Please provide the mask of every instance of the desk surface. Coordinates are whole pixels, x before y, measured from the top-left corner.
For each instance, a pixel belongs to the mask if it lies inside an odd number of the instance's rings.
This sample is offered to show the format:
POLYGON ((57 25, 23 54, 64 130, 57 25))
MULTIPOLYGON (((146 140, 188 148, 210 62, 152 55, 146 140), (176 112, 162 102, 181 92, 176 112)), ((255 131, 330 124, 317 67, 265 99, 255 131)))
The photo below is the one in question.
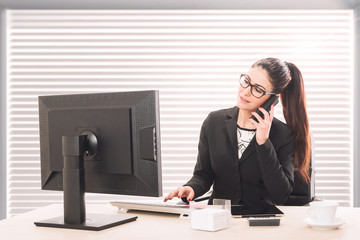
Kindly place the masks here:
MULTIPOLYGON (((307 207, 288 207, 282 206, 278 207, 286 214, 281 219, 280 227, 249 227, 247 219, 235 218, 232 219, 232 225, 230 228, 216 232, 209 232, 191 229, 190 223, 190 219, 182 219, 175 215, 161 214, 154 213, 132 212, 127 214, 139 216, 136 221, 97 232, 95 231, 89 231, 40 227, 34 226, 34 221, 40 220, 57 216, 62 214, 62 205, 55 204, 47 206, 18 216, 0 221, 0 233, 1 239, 25 239, 50 240, 63 239, 70 240, 74 239, 79 240, 85 240, 99 239, 103 240, 112 239, 165 239, 169 240, 176 239, 188 240, 193 239, 212 239, 216 240, 223 239, 296 239, 307 240, 314 239, 318 240, 323 239, 359 239, 360 233, 360 208, 350 208, 340 207, 337 212, 336 217, 342 217, 349 222, 335 230, 315 230, 307 226, 302 220, 306 217, 307 207)), ((87 205, 87 213, 93 213, 118 214, 117 209, 109 204, 102 205, 87 205)))

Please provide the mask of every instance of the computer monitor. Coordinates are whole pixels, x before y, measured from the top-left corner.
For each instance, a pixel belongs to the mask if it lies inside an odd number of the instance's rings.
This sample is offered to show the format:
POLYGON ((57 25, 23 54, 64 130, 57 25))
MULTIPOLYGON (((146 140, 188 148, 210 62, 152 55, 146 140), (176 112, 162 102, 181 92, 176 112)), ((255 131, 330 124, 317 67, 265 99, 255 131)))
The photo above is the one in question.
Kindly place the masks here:
POLYGON ((46 96, 39 96, 40 155, 41 159, 41 181, 42 189, 64 191, 64 216, 46 220, 34 223, 38 226, 44 226, 95 230, 99 230, 126 222, 135 220, 136 217, 129 218, 119 215, 105 217, 107 223, 102 223, 101 216, 85 217, 84 192, 162 197, 162 181, 160 143, 159 102, 158 91, 152 91, 141 91, 87 94, 46 96))

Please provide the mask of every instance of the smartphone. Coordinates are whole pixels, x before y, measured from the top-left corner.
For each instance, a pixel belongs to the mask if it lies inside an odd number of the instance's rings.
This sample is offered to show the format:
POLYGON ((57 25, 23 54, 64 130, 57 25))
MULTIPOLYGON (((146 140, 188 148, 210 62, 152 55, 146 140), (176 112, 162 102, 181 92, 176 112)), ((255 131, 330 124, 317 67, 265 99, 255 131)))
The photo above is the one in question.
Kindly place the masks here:
MULTIPOLYGON (((271 106, 272 104, 276 105, 279 101, 278 96, 276 95, 272 95, 260 106, 268 112, 271 110, 271 106)), ((264 116, 262 112, 258 109, 257 108, 256 113, 258 113, 262 119, 264 116)), ((258 121, 254 115, 252 115, 251 118, 252 119, 256 121, 257 123, 258 121)))

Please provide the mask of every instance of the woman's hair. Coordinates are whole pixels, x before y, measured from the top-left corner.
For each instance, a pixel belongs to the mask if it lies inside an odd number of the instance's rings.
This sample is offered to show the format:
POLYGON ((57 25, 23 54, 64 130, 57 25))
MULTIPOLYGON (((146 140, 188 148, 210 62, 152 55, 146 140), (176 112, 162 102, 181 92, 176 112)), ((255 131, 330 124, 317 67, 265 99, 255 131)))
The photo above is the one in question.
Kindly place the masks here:
POLYGON ((282 61, 276 58, 266 58, 258 61, 253 64, 252 67, 260 67, 267 71, 273 86, 273 93, 280 93, 281 100, 283 108, 283 112, 286 122, 291 126, 294 136, 295 145, 294 160, 295 165, 299 170, 302 177, 306 182, 310 182, 309 171, 309 166, 311 158, 311 142, 309 128, 309 123, 306 108, 306 104, 304 86, 302 75, 300 71, 295 64, 282 61))

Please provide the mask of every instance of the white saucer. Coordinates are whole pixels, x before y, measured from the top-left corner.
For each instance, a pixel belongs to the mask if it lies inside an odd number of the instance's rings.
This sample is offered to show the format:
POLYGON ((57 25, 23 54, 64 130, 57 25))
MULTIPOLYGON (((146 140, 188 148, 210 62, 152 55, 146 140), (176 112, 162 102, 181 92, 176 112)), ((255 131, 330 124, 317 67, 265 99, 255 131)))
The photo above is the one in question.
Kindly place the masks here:
POLYGON ((302 220, 308 225, 314 229, 323 230, 330 230, 339 228, 342 225, 348 222, 346 220, 342 218, 335 218, 333 222, 334 223, 328 224, 324 224, 314 223, 310 218, 306 218, 302 220))

